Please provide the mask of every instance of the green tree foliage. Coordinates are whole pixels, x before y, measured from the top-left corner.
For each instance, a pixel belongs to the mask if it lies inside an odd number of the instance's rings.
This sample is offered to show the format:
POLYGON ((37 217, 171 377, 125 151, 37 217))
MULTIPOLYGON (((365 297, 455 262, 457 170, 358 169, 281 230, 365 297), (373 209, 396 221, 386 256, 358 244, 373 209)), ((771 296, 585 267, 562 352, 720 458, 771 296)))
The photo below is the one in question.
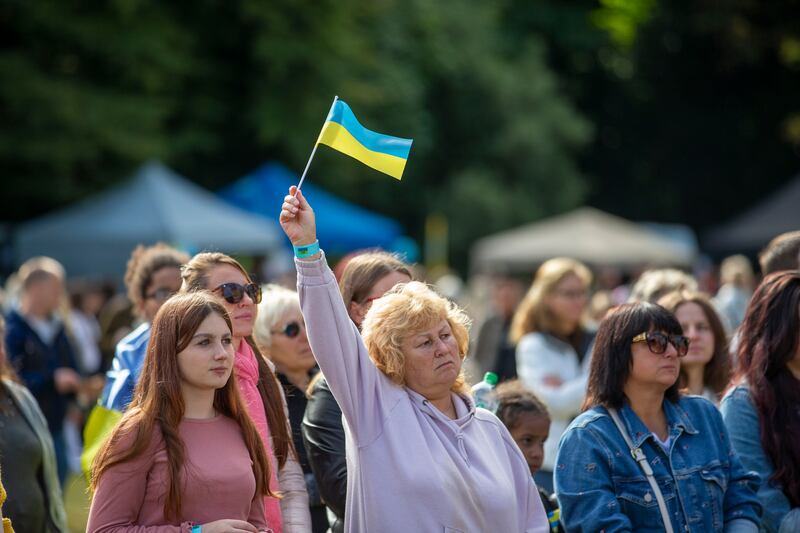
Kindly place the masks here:
POLYGON ((208 0, 168 2, 148 0, 117 0, 108 3, 5 0, 0 9, 0 69, 4 82, 0 91, 0 167, 13 178, 2 200, 3 219, 21 219, 79 198, 127 175, 136 164, 149 157, 159 157, 207 187, 220 187, 269 158, 281 159, 298 172, 302 169, 334 94, 348 101, 367 128, 416 139, 402 184, 321 147, 310 178, 341 195, 398 218, 415 237, 421 238, 426 214, 443 211, 450 220, 454 261, 463 268, 471 241, 484 234, 576 206, 584 199, 588 183, 576 164, 576 155, 592 136, 592 125, 573 108, 557 76, 547 66, 546 48, 536 35, 521 35, 511 47, 505 36, 505 5, 448 0, 375 1, 337 0, 303 3, 290 0, 226 2, 208 0))
POLYGON ((597 134, 580 159, 580 168, 592 176, 588 198, 590 204, 630 218, 688 223, 700 230, 735 216, 797 173, 800 154, 800 116, 796 99, 800 86, 800 28, 797 24, 797 1, 759 2, 680 2, 640 0, 566 1, 548 0, 533 4, 520 1, 510 3, 507 38, 514 41, 532 33, 542 35, 549 49, 548 63, 560 77, 580 111, 594 122, 597 134))

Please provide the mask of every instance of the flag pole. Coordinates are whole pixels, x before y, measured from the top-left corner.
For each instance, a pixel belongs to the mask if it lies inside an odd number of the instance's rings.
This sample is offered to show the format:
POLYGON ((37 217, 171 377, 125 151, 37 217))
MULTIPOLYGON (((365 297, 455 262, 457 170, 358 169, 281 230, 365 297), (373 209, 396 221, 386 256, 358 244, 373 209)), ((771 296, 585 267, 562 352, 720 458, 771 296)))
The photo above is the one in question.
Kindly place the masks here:
MULTIPOLYGON (((299 191, 303 183, 312 161, 316 151, 319 144, 319 137, 313 148, 304 170, 302 175, 297 186, 297 190, 299 191)), ((336 95, 329 111, 329 115, 333 109, 338 99, 338 95, 336 95)), ((326 119, 321 130, 320 135, 321 135, 327 121, 327 115, 326 119)))

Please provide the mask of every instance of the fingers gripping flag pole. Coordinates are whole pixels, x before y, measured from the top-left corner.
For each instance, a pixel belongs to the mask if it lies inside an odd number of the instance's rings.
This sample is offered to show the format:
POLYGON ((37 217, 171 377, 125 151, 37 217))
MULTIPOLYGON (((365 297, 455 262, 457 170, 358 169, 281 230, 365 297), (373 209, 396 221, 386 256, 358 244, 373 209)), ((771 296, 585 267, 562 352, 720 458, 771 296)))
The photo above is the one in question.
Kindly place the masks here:
POLYGON ((386 135, 371 131, 361 125, 348 105, 336 96, 298 184, 298 190, 302 185, 319 144, 325 144, 338 151, 350 156, 366 165, 400 180, 403 173, 413 140, 386 135))

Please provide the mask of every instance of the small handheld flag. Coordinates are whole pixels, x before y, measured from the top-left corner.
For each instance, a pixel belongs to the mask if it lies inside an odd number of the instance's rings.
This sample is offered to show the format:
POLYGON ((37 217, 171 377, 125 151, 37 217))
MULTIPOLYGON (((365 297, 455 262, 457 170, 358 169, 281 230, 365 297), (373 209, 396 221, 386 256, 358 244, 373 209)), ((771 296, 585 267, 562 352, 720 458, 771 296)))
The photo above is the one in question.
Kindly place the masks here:
POLYGON ((299 183, 297 188, 301 186, 317 148, 320 143, 350 156, 366 165, 400 180, 403 173, 413 140, 381 134, 365 128, 360 124, 349 106, 337 96, 332 105, 299 183))

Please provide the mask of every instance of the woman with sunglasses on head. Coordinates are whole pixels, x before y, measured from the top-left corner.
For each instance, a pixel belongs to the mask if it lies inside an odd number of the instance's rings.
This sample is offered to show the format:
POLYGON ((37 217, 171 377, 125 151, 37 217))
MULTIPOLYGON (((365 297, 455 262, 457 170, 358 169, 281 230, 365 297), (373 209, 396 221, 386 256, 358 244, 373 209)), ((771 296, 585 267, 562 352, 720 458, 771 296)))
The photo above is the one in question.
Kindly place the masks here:
POLYGON ((727 336, 720 317, 708 298, 702 293, 683 290, 669 293, 661 298, 658 303, 674 314, 690 342, 689 350, 686 356, 681 359, 679 386, 689 394, 700 395, 718 405, 722 393, 728 383, 730 376, 730 361, 727 336))
POLYGON ((152 246, 137 246, 132 253, 124 278, 129 298, 142 321, 140 325, 117 344, 111 367, 106 374, 106 382, 102 393, 88 419, 84 432, 84 448, 81 458, 82 469, 88 476, 92 462, 103 441, 122 415, 131 401, 141 371, 150 337, 151 323, 162 304, 180 289, 182 281, 180 267, 190 259, 187 255, 163 243, 158 243, 152 246))
POLYGON ((340 406, 345 420, 348 479, 345 530, 363 532, 438 532, 460 531, 547 532, 550 527, 525 459, 502 422, 489 411, 475 407, 461 367, 469 344, 469 319, 460 308, 425 285, 414 281, 398 285, 372 303, 359 330, 351 321, 334 276, 318 246, 314 212, 299 190, 292 186, 282 205, 279 222, 295 248, 300 300, 314 354, 340 406))
POLYGON ((569 532, 623 531, 648 532, 757 532, 761 508, 755 493, 759 477, 745 469, 731 444, 720 414, 712 403, 700 397, 680 395, 678 383, 680 359, 688 353, 689 341, 682 333, 681 326, 672 314, 656 304, 641 302, 620 306, 600 324, 592 355, 585 411, 572 422, 560 441, 555 474, 556 491, 561 510, 562 523, 569 532))
POLYGON ((94 494, 86 531, 92 533, 190 533, 257 533, 269 531, 262 498, 269 495, 270 464, 259 435, 239 395, 232 372, 234 356, 231 321, 222 305, 210 294, 203 292, 176 296, 163 305, 153 321, 152 334, 134 399, 95 459, 91 481, 94 494))
POLYGON ((247 272, 238 261, 222 253, 207 252, 195 255, 182 269, 183 284, 182 291, 191 292, 206 290, 217 296, 231 318, 235 353, 234 369, 239 391, 258 430, 271 463, 270 492, 281 495, 280 499, 269 496, 264 499, 267 521, 276 533, 311 532, 311 521, 303 472, 297 460, 289 427, 287 406, 280 383, 275 375, 273 366, 261 353, 253 337, 253 332, 262 296, 261 287, 254 283, 247 272))
POLYGON ((740 328, 736 370, 731 388, 722 400, 721 410, 734 447, 740 455, 745 466, 759 473, 761 480, 758 496, 764 508, 762 530, 770 532, 800 532, 800 271, 794 270, 772 273, 764 279, 753 295, 740 328))
POLYGON ((312 522, 312 532, 323 533, 329 528, 325 507, 321 500, 315 479, 309 466, 305 447, 302 439, 301 426, 307 403, 305 392, 313 375, 318 371, 305 331, 305 325, 301 312, 298 296, 296 292, 274 284, 269 284, 262 287, 262 300, 258 307, 258 316, 254 330, 254 337, 263 354, 275 365, 276 374, 282 385, 285 393, 293 442, 301 466, 304 472, 312 522))

